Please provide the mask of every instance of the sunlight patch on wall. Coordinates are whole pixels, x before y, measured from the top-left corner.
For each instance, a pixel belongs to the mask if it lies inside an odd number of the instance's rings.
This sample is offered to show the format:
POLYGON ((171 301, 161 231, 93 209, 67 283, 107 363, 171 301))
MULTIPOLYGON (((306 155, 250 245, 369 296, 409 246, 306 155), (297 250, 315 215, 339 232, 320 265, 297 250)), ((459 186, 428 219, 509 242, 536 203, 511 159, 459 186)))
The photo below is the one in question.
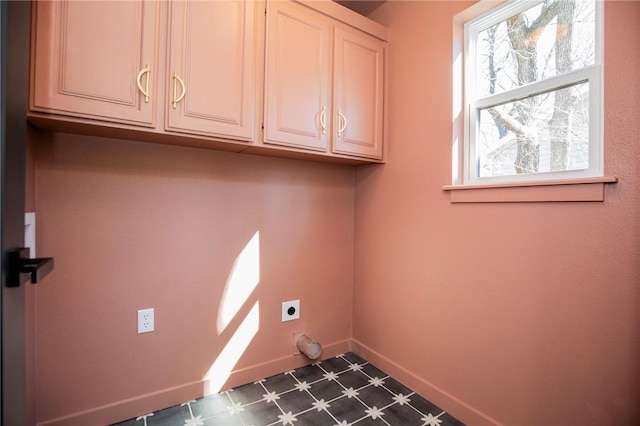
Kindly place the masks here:
POLYGON ((463 111, 464 99, 463 63, 464 29, 463 21, 457 17, 454 19, 453 38, 452 87, 452 124, 453 136, 451 152, 452 156, 452 184, 458 184, 462 183, 461 165, 463 163, 461 141, 464 137, 464 115, 463 111))
POLYGON ((260 275, 259 231, 257 231, 238 256, 235 261, 225 287, 218 312, 217 327, 218 334, 220 335, 239 311, 259 283, 260 275))
POLYGON ((244 353, 259 330, 259 301, 257 301, 252 308, 234 334, 217 357, 204 377, 205 383, 204 395, 209 395, 220 391, 230 376, 233 369, 244 353))
POLYGON ((452 103, 453 109, 452 114, 453 120, 456 120, 462 113, 463 96, 462 87, 463 89, 462 80, 462 68, 463 64, 462 59, 462 52, 454 52, 454 57, 452 67, 452 80, 453 84, 452 91, 452 103))

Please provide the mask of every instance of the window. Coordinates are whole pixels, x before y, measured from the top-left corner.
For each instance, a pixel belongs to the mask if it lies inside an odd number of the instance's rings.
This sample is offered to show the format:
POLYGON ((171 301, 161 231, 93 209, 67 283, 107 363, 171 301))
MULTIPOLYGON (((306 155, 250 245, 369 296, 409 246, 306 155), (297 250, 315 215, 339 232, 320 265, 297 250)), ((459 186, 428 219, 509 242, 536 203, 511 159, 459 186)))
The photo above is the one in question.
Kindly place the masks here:
POLYGON ((601 71, 602 2, 593 0, 556 0, 534 1, 511 0, 465 23, 464 28, 464 170, 463 183, 467 185, 497 184, 597 177, 603 176, 603 159, 601 71))

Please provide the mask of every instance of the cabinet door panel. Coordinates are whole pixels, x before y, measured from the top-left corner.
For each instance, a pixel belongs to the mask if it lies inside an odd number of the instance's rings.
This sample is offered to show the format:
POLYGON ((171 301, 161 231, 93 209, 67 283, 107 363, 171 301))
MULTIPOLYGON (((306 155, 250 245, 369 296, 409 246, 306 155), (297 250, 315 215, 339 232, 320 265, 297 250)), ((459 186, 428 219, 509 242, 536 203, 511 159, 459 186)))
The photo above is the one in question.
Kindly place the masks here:
POLYGON ((171 24, 169 37, 170 43, 168 77, 169 82, 167 101, 168 115, 167 130, 215 136, 252 140, 254 127, 255 51, 254 2, 226 1, 176 1, 171 3, 171 24), (172 99, 182 93, 181 83, 173 79, 174 71, 184 82, 184 98, 173 107, 172 99))
POLYGON ((32 109, 69 115, 136 124, 154 125, 154 104, 157 70, 157 48, 159 3, 151 1, 43 1, 36 3, 34 66, 31 105, 32 109), (147 102, 137 85, 137 76, 148 64, 151 72, 143 74, 140 79, 141 86, 151 93, 147 102))
POLYGON ((362 33, 347 31, 337 27, 335 35, 334 81, 335 117, 336 123, 333 130, 333 152, 382 159, 383 138, 384 48, 383 42, 362 33))
POLYGON ((265 88, 265 143, 280 144, 326 151, 331 122, 331 107, 329 103, 330 53, 330 25, 327 20, 308 12, 305 7, 298 4, 286 2, 274 2, 269 4, 265 88))

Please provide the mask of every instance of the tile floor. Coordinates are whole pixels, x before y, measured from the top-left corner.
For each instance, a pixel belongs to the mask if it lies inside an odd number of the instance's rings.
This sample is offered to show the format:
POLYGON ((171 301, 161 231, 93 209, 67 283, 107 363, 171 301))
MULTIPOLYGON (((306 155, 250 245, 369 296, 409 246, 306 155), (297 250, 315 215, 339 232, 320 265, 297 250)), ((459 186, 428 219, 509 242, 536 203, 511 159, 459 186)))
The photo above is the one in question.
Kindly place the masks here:
POLYGON ((307 426, 387 425, 392 426, 465 426, 461 422, 418 395, 371 364, 351 352, 333 358, 216 394, 122 422, 117 426, 250 426, 274 426, 278 425, 307 426))

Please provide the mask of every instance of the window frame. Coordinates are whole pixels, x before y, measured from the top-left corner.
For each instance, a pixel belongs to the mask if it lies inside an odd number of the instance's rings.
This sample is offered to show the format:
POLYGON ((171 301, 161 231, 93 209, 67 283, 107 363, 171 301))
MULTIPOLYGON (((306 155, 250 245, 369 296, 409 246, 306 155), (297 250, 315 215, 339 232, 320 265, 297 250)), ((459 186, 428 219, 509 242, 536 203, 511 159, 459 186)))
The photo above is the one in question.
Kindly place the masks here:
POLYGON ((459 181, 464 186, 486 186, 510 184, 561 182, 587 178, 604 178, 603 85, 603 32, 604 26, 603 1, 595 0, 595 41, 594 64, 583 68, 527 84, 507 91, 478 98, 475 96, 476 74, 475 69, 476 47, 475 42, 481 31, 516 14, 527 10, 543 2, 543 0, 530 1, 508 0, 474 17, 464 20, 463 25, 462 71, 464 124, 463 141, 462 176, 454 177, 454 182, 459 181), (554 172, 543 172, 486 177, 478 177, 476 165, 478 158, 476 139, 478 128, 480 109, 564 88, 582 82, 589 82, 589 168, 585 169, 554 172))

